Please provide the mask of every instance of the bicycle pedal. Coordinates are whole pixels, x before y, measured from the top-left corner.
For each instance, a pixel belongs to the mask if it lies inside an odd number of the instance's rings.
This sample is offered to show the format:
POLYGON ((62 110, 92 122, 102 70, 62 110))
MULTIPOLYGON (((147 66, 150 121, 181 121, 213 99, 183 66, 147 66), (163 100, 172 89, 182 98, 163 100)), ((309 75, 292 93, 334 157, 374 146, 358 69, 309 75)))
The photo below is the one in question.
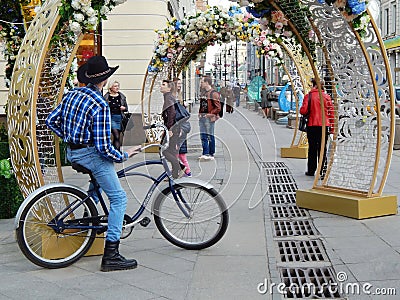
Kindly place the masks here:
POLYGON ((139 224, 144 227, 147 227, 151 221, 150 218, 146 217, 144 217, 140 222, 139 224))
POLYGON ((96 234, 99 235, 107 231, 108 227, 107 226, 103 226, 103 228, 99 229, 96 230, 96 234))

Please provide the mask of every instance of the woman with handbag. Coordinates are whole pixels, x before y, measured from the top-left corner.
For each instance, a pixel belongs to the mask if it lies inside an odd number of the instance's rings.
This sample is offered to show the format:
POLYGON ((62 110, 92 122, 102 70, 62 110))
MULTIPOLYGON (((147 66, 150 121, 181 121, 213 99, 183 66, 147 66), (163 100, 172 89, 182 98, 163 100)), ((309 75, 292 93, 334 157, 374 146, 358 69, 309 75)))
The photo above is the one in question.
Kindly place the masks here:
POLYGON ((326 129, 325 136, 325 141, 324 152, 321 171, 320 174, 323 179, 326 169, 326 144, 329 134, 329 129, 332 123, 334 110, 331 98, 328 94, 324 92, 324 86, 322 81, 321 84, 321 90, 324 103, 325 123, 323 127, 319 92, 317 84, 315 79, 312 79, 312 84, 313 86, 309 93, 305 95, 300 112, 303 115, 308 115, 307 130, 307 136, 309 148, 308 149, 308 155, 307 170, 304 175, 310 176, 314 176, 318 163, 322 140, 322 128, 326 129))
MULTIPOLYGON (((178 174, 188 177, 192 177, 190 166, 186 155, 188 151, 187 150, 187 135, 191 130, 191 126, 189 120, 182 120, 179 125, 180 131, 178 141, 178 148, 179 148, 177 156, 179 160, 181 169, 181 173, 185 174, 178 174)), ((174 96, 177 101, 183 105, 184 103, 182 95, 182 83, 180 78, 175 77, 173 81, 175 82, 176 90, 174 96)))
POLYGON ((126 97, 123 93, 119 91, 120 87, 120 83, 117 81, 112 81, 109 85, 108 92, 104 96, 105 100, 109 103, 111 114, 111 128, 113 140, 113 146, 119 151, 122 143, 121 138, 121 133, 122 129, 121 124, 124 113, 128 111, 128 107, 126 97))

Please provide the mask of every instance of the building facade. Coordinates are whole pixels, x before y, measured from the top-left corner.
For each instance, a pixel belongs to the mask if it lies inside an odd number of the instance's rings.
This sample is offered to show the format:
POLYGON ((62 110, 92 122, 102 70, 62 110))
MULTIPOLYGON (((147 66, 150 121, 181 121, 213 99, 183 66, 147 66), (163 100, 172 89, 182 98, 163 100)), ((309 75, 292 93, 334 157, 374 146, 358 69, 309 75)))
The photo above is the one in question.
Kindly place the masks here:
POLYGON ((397 21, 399 17, 399 12, 400 0, 382 0, 380 3, 380 10, 379 19, 377 23, 381 30, 381 34, 385 44, 392 74, 393 85, 400 85, 400 32, 399 21, 397 21))

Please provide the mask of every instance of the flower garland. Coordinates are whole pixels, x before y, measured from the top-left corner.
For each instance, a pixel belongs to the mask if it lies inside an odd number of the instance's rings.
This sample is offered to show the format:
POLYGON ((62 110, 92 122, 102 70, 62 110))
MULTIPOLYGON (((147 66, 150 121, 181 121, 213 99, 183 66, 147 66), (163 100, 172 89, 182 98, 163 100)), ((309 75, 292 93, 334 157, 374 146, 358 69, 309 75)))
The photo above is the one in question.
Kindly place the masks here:
POLYGON ((288 24, 288 20, 285 16, 281 11, 271 11, 269 10, 267 14, 264 14, 262 18, 259 20, 260 24, 261 31, 258 37, 255 38, 256 45, 260 47, 257 51, 258 56, 265 56, 268 58, 273 58, 278 55, 279 59, 277 65, 283 64, 283 53, 279 45, 283 42, 292 44, 297 42, 296 41, 293 34, 289 29, 288 24))
MULTIPOLYGON (((367 9, 367 1, 363 0, 318 0, 319 3, 326 3, 329 5, 333 5, 338 8, 341 13, 347 22, 349 22, 362 38, 366 35, 366 29, 370 21, 370 17, 366 11, 367 9)), ((256 6, 269 6, 269 0, 250 0, 249 2, 256 6)), ((269 11, 260 11, 260 17, 269 11)))
MULTIPOLYGON (((370 18, 367 12, 367 5, 366 1, 362 0, 337 0, 329 2, 326 3, 332 4, 339 9, 346 21, 350 23, 355 31, 363 38, 365 37, 367 32, 366 30, 370 22, 370 18)), ((320 0, 322 4, 324 0, 320 0)))
MULTIPOLYGON (((283 41, 286 44, 300 44, 299 40, 293 33, 288 24, 290 17, 295 17, 288 12, 289 15, 285 15, 282 11, 276 11, 268 1, 261 0, 255 1, 253 0, 246 9, 252 14, 260 18, 261 22, 268 33, 269 38, 280 45, 283 41)), ((299 34, 303 39, 306 44, 309 51, 314 59, 316 58, 315 52, 316 48, 316 44, 314 32, 308 22, 306 22, 308 14, 310 14, 307 8, 299 2, 295 2, 290 4, 295 6, 296 16, 297 17, 301 16, 300 20, 305 20, 300 26, 299 34)), ((303 55, 306 55, 303 50, 303 55)))
MULTIPOLYGON (((101 20, 107 20, 107 14, 111 12, 114 7, 128 1, 126 0, 63 0, 59 12, 61 20, 57 29, 59 31, 67 21, 72 34, 77 35, 96 29, 101 20)), ((7 22, 0 24, 0 40, 3 44, 2 53, 7 62, 5 70, 5 76, 6 86, 9 87, 15 62, 17 56, 23 39, 25 35, 25 31, 23 23, 23 18, 20 8, 30 4, 31 0, 1 0, 0 9, 0 19, 7 22)), ((40 6, 35 9, 30 11, 30 19, 32 19, 40 9, 40 6)), ((52 41, 57 42, 57 36, 55 36, 52 41)))
POLYGON ((234 6, 229 8, 227 11, 216 6, 206 8, 207 10, 181 20, 174 18, 169 22, 167 22, 167 27, 162 30, 156 30, 158 37, 155 46, 153 57, 148 68, 148 72, 159 72, 165 63, 169 62, 178 56, 185 48, 195 44, 201 45, 193 55, 188 59, 193 60, 197 59, 200 54, 206 51, 207 47, 206 40, 211 46, 215 43, 220 43, 233 41, 237 39, 243 41, 250 42, 260 47, 259 54, 266 55, 277 59, 278 63, 282 63, 283 59, 283 53, 276 41, 278 40, 267 37, 267 32, 263 30, 263 25, 251 14, 247 12, 243 12, 239 7, 234 6))
POLYGON ((60 9, 59 13, 61 17, 61 23, 69 22, 69 28, 76 36, 82 32, 87 32, 96 29, 101 19, 102 20, 106 20, 108 15, 112 10, 116 6, 122 4, 128 0, 62 0, 62 5, 60 9))

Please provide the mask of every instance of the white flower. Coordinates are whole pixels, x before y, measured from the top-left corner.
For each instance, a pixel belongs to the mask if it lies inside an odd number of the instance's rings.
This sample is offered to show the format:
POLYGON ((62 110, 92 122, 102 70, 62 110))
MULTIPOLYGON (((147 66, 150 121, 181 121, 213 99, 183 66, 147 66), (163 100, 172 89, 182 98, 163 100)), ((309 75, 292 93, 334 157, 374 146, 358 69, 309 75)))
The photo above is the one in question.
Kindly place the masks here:
POLYGON ((83 14, 77 13, 75 14, 74 15, 74 19, 78 22, 83 22, 85 18, 83 14))
POLYGON ((110 10, 107 6, 103 6, 100 10, 100 14, 103 15, 107 15, 110 11, 110 10))
POLYGON ((91 6, 91 0, 79 0, 79 2, 80 2, 82 6, 91 6))
POLYGON ((90 9, 89 7, 85 13, 88 17, 93 17, 96 13, 96 12, 91 6, 90 9))
POLYGON ((79 10, 81 7, 81 5, 79 1, 77 0, 73 0, 71 3, 72 8, 76 10, 79 10))
POLYGON ((90 17, 87 22, 88 22, 88 24, 96 26, 98 23, 98 18, 95 16, 91 17, 90 17))
POLYGON ((80 33, 82 31, 81 26, 80 24, 76 22, 72 22, 69 26, 72 32, 76 33, 80 33))
POLYGON ((123 3, 127 1, 125 0, 114 0, 115 4, 118 5, 122 4, 123 3))

